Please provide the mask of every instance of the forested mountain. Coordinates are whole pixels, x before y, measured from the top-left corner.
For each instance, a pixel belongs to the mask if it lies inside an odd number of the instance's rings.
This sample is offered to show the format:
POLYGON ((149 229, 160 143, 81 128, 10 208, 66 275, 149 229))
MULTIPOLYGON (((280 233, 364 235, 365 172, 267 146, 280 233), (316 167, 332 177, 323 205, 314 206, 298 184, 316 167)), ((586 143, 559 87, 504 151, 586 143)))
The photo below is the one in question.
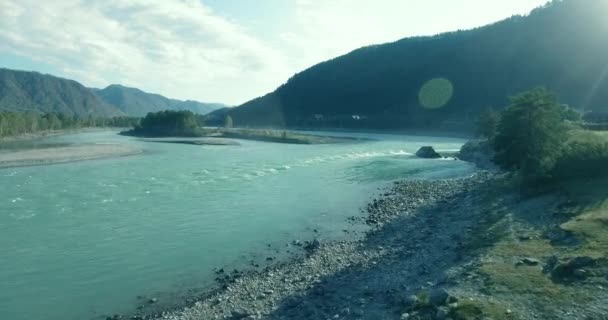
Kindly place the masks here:
POLYGON ((97 117, 133 116, 138 117, 143 117, 149 112, 155 112, 165 110, 186 110, 201 114, 205 114, 228 106, 216 103, 203 103, 189 100, 185 101, 170 99, 160 95, 147 93, 135 88, 130 88, 119 85, 111 85, 104 89, 93 89, 87 88, 75 81, 44 74, 0 68, 0 111, 54 113, 85 118, 90 116, 97 117))
POLYGON ((498 108, 507 105, 509 96, 536 86, 544 86, 557 93, 561 101, 581 110, 608 110, 608 18, 608 0, 565 0, 552 2, 525 16, 517 16, 474 30, 452 32, 430 37, 407 38, 393 43, 362 48, 340 57, 321 63, 295 75, 275 91, 229 111, 235 126, 347 127, 388 128, 415 128, 461 130, 469 131, 480 110, 490 106, 498 108))
POLYGON ((123 112, 116 108, 105 103, 90 91, 78 82, 33 72, 18 71, 0 68, 0 111, 31 111, 43 113, 58 113, 70 116, 86 117, 90 116, 99 117, 105 117, 124 116, 123 112))
POLYGON ((98 90, 92 89, 101 99, 107 103, 117 107, 125 113, 131 116, 143 117, 150 112, 156 112, 166 110, 186 110, 201 114, 206 114, 220 108, 227 106, 215 103, 203 103, 195 101, 183 101, 167 98, 161 95, 148 93, 135 88, 131 88, 119 85, 111 85, 103 89, 98 90))

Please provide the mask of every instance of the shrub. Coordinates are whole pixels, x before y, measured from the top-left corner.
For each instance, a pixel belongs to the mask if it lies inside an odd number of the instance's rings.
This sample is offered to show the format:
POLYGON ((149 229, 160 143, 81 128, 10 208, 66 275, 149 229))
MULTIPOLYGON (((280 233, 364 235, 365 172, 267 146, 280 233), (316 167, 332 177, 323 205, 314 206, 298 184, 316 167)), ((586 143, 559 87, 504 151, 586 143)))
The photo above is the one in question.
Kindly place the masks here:
POLYGON ((564 180, 578 178, 590 178, 595 177, 608 176, 608 141, 598 136, 590 135, 585 136, 572 141, 566 144, 562 150, 561 154, 558 158, 552 171, 552 177, 557 180, 564 180))

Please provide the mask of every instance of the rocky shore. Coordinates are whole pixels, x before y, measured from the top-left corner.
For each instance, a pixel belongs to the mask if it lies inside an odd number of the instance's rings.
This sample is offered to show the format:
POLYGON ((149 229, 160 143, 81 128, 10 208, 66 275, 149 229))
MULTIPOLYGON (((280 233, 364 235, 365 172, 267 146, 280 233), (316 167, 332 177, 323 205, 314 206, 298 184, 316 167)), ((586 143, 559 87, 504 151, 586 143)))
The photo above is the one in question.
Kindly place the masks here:
MULTIPOLYGON (((371 229, 359 240, 322 243, 316 240, 302 244, 303 255, 286 262, 257 271, 227 275, 223 270, 218 270, 219 289, 199 298, 188 307, 175 311, 168 311, 152 316, 141 313, 126 317, 114 316, 107 319, 144 319, 167 320, 222 319, 413 319, 417 316, 411 311, 417 301, 416 294, 423 290, 433 293, 436 299, 446 293, 444 288, 456 279, 453 273, 466 267, 466 260, 460 250, 464 234, 476 223, 478 213, 470 208, 474 205, 476 190, 493 177, 489 172, 480 172, 470 177, 461 179, 428 181, 424 180, 409 180, 397 182, 368 205, 366 218, 353 218, 353 223, 367 223, 371 229)), ((448 295, 440 303, 448 304, 448 295)), ((433 311, 441 310, 438 305, 433 311)))

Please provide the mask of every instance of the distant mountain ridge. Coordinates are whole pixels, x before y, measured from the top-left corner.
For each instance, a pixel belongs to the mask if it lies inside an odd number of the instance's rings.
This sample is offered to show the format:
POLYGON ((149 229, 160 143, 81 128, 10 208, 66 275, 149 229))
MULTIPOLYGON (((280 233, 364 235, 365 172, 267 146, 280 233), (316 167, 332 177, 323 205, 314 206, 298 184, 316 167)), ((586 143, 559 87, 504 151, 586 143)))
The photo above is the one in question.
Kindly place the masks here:
POLYGON ((525 16, 517 16, 477 29, 446 33, 435 36, 406 38, 392 43, 361 48, 343 56, 321 63, 295 75, 273 92, 228 111, 236 126, 281 127, 318 127, 426 129, 441 130, 470 131, 481 109, 488 107, 505 107, 509 96, 537 86, 545 86, 558 94, 561 101, 581 110, 608 111, 608 42, 604 38, 608 31, 608 20, 605 15, 608 11, 608 0, 555 0, 525 16), (425 107, 422 97, 435 102, 442 95, 447 95, 447 103, 435 108, 425 107))
POLYGON ((165 110, 188 110, 195 113, 204 114, 228 106, 217 103, 204 103, 189 100, 183 101, 167 98, 161 95, 148 93, 138 89, 126 87, 119 85, 111 85, 103 89, 97 89, 87 88, 75 81, 36 72, 23 71, 0 68, 0 110, 24 112, 57 113, 80 117, 107 117, 124 116, 143 117, 149 112, 155 112, 165 110))
POLYGON ((60 113, 72 116, 86 117, 90 116, 104 117, 125 116, 123 112, 117 108, 104 102, 87 88, 75 81, 42 74, 35 72, 18 71, 0 68, 0 110, 25 112, 30 111, 44 113, 60 113))
POLYGON ((103 89, 93 89, 94 93, 105 102, 116 107, 125 113, 132 116, 143 117, 149 112, 156 112, 164 110, 187 110, 201 114, 206 114, 213 111, 228 106, 217 103, 204 103, 190 100, 184 101, 168 98, 158 94, 148 93, 136 88, 132 88, 120 85, 111 85, 103 89))

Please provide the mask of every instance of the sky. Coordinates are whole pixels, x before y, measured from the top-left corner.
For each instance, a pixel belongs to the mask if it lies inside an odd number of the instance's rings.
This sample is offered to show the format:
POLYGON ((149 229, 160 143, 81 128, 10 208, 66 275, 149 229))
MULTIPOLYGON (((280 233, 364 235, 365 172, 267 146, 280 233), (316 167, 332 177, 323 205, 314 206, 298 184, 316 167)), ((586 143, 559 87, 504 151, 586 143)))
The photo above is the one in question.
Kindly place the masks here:
POLYGON ((175 98, 237 105, 274 90, 294 74, 315 64, 349 52, 363 46, 395 41, 404 37, 435 34, 485 25, 518 14, 526 14, 548 0, 54 0, 50 1, 28 0, 0 0, 0 67, 46 73, 77 80, 86 86, 100 88, 116 83, 175 98))

